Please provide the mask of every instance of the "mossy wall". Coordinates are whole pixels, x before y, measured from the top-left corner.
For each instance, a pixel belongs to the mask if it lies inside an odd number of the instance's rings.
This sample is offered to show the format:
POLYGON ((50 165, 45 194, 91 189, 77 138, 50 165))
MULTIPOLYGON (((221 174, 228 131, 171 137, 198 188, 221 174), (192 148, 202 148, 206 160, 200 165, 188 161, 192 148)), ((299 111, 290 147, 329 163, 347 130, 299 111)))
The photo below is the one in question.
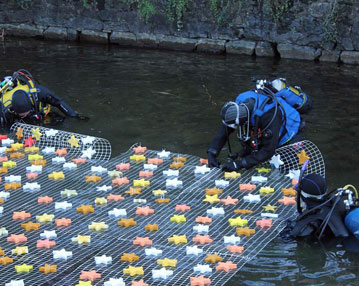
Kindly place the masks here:
POLYGON ((354 0, 322 0, 316 1, 302 0, 102 0, 9 0, 0 4, 0 24, 4 29, 6 35, 41 37, 49 39, 76 40, 132 46, 218 53, 244 54, 260 56, 276 56, 291 58, 350 63, 359 64, 359 3, 354 0))

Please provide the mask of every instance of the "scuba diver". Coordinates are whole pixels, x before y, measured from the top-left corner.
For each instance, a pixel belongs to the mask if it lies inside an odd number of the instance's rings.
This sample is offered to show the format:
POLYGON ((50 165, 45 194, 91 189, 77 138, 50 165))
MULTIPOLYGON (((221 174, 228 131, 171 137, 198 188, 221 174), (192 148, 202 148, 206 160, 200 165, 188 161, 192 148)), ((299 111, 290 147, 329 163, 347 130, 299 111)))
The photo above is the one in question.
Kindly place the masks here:
POLYGON ((354 209, 355 213, 359 210, 357 207, 358 195, 356 189, 350 185, 328 192, 325 178, 317 174, 309 174, 299 180, 298 184, 295 188, 297 189, 297 207, 298 217, 293 221, 288 221, 286 227, 281 233, 282 238, 286 239, 290 239, 302 237, 315 237, 320 240, 325 237, 348 238, 351 233, 355 233, 354 229, 350 229, 350 225, 356 225, 356 231, 359 231, 359 216, 351 218, 350 215, 354 209))
POLYGON ((248 169, 268 159, 274 155, 276 148, 288 143, 293 142, 298 133, 304 126, 304 122, 301 118, 300 114, 307 113, 311 107, 311 101, 305 93, 301 91, 300 87, 295 87, 287 86, 285 79, 279 78, 271 81, 265 80, 258 80, 256 84, 256 89, 239 94, 234 102, 227 102, 222 108, 220 115, 222 123, 214 138, 213 138, 207 151, 208 157, 209 167, 221 167, 217 158, 221 150, 227 141, 228 145, 229 155, 229 161, 221 166, 222 170, 227 171, 237 171, 242 168, 248 169), (237 136, 242 146, 241 152, 232 155, 232 153, 229 137, 235 130, 237 132, 237 136))
POLYGON ((77 113, 65 102, 46 87, 36 82, 31 74, 24 69, 14 72, 12 76, 6 76, 0 85, 1 98, 0 103, 0 127, 9 127, 16 121, 20 120, 27 123, 38 124, 44 120, 49 114, 52 106, 56 107, 67 116, 77 118, 81 118, 81 116, 77 113))

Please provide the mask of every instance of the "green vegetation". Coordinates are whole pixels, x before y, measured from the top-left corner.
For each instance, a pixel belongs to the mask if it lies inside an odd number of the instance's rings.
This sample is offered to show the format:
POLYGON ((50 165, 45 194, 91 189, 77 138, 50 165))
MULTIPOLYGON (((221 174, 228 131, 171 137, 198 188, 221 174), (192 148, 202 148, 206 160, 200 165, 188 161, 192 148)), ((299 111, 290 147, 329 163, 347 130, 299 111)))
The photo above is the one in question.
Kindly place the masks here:
POLYGON ((209 0, 210 2, 210 8, 215 19, 218 24, 224 26, 230 26, 232 22, 232 20, 234 16, 233 13, 237 10, 233 8, 238 6, 238 9, 240 9, 242 1, 238 0, 209 0))
POLYGON ((184 10, 187 6, 188 4, 188 0, 168 0, 167 11, 167 15, 170 21, 171 20, 172 22, 176 21, 177 29, 180 30, 182 29, 183 25, 182 19, 184 10))
POLYGON ((95 0, 81 0, 84 7, 88 9, 96 9, 97 5, 97 1, 95 0))
POLYGON ((135 5, 137 8, 138 13, 139 17, 145 21, 147 24, 151 16, 156 14, 156 10, 151 0, 122 0, 124 3, 129 4, 135 5))
POLYGON ((290 5, 292 1, 290 0, 256 0, 260 3, 261 1, 269 10, 273 20, 276 22, 280 22, 280 20, 285 13, 289 11, 290 5))
POLYGON ((325 41, 327 42, 336 43, 338 39, 337 23, 338 23, 340 13, 339 9, 339 5, 338 3, 342 0, 332 0, 331 3, 331 10, 329 14, 327 14, 327 15, 323 22, 323 27, 325 35, 325 41))

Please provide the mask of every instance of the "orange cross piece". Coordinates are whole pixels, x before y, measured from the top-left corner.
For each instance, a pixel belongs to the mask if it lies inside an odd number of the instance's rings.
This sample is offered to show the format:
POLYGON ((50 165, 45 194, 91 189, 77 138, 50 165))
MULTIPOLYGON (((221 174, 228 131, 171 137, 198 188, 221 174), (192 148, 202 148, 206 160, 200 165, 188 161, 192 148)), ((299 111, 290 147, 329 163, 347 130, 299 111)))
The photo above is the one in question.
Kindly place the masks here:
POLYGON ((15 133, 17 138, 17 140, 21 140, 24 136, 23 133, 23 129, 19 127, 17 128, 17 132, 15 133))
POLYGON ((5 190, 15 190, 21 187, 21 183, 17 182, 13 182, 9 183, 5 183, 4 186, 5 190))
POLYGON ((297 154, 298 159, 299 157, 299 163, 297 164, 301 165, 306 161, 310 159, 312 157, 307 156, 306 152, 307 151, 303 150, 301 152, 297 154))
POLYGON ((253 190, 257 187, 255 184, 248 183, 246 184, 239 184, 239 187, 240 191, 247 191, 251 192, 253 190))
POLYGON ((86 176, 86 182, 92 182, 96 183, 102 179, 101 177, 94 174, 93 174, 89 176, 86 176))
POLYGON ((139 215, 148 216, 155 213, 155 210, 150 208, 151 207, 148 206, 144 207, 137 207, 136 211, 136 215, 139 215))
POLYGON ((153 232, 158 230, 159 229, 157 224, 149 224, 144 227, 146 231, 153 232))
POLYGON ((157 158, 148 158, 147 163, 150 164, 159 165, 163 163, 163 159, 157 158))
POLYGON ((27 231, 34 230, 38 230, 41 224, 39 223, 34 223, 30 221, 29 222, 22 224, 21 223, 21 228, 25 229, 27 231))
POLYGON ((8 171, 7 167, 0 167, 0 174, 7 174, 8 172, 8 171))
POLYGON ((216 267, 216 271, 223 271, 228 272, 235 271, 237 268, 237 264, 235 264, 231 261, 226 261, 228 262, 219 262, 217 266, 216 267))
POLYGON ((58 227, 61 226, 67 226, 71 225, 72 221, 71 219, 65 218, 60 218, 62 219, 57 219, 56 218, 55 223, 58 227))
POLYGON ((284 196, 296 196, 296 192, 297 194, 296 190, 291 187, 289 188, 282 188, 281 190, 284 196))
POLYGON ((119 225, 117 226, 122 226, 128 228, 126 227, 135 226, 137 225, 137 223, 133 218, 125 219, 127 218, 122 218, 117 224, 119 225))
POLYGON ((252 210, 246 209, 236 209, 235 208, 234 213, 245 214, 252 214, 253 212, 252 210))
POLYGON ((17 153, 12 153, 10 156, 10 158, 17 159, 24 157, 25 157, 25 154, 21 152, 15 152, 17 153))
POLYGON ((201 276, 195 277, 190 277, 190 285, 193 286, 203 286, 210 285, 211 281, 209 278, 205 278, 202 274, 201 276))
POLYGON ((134 253, 123 253, 123 254, 120 259, 122 261, 126 261, 130 263, 134 261, 135 261, 139 260, 139 256, 138 256, 134 253))
POLYGON ((171 163, 170 166, 171 169, 178 169, 184 167, 184 163, 183 162, 175 161, 171 163))
POLYGON ((141 178, 145 177, 147 178, 151 178, 153 175, 153 171, 140 171, 139 173, 139 177, 141 178))
POLYGON ((22 212, 13 212, 13 220, 24 220, 31 217, 31 214, 24 211, 20 211, 22 212))
POLYGON ((37 240, 37 245, 36 243, 37 248, 45 248, 50 249, 50 248, 55 246, 56 244, 56 242, 48 239, 44 239, 46 240, 37 240))
POLYGON ((138 281, 132 281, 131 286, 149 286, 149 284, 144 282, 144 280, 142 279, 138 281))
POLYGON ((129 183, 129 181, 127 177, 122 177, 124 178, 118 177, 116 179, 112 180, 112 184, 120 186, 124 185, 128 185, 129 183))
POLYGON ((155 199, 155 202, 159 204, 166 204, 170 202, 170 198, 163 198, 161 199, 155 199))
POLYGON ((80 213, 85 214, 85 215, 89 213, 93 213, 94 211, 94 209, 92 205, 81 205, 80 207, 76 208, 76 212, 80 213))
POLYGON ((0 203, 4 203, 4 198, 0 198, 0 203))
POLYGON ((7 154, 11 153, 15 151, 15 148, 11 148, 13 147, 10 148, 10 147, 6 148, 5 153, 6 154, 7 154))
POLYGON ((221 198, 221 202, 225 205, 235 205, 238 201, 238 199, 233 198, 230 196, 226 197, 228 198, 222 199, 221 198))
POLYGON ((181 205, 176 205, 175 210, 176 211, 185 212, 191 209, 191 207, 185 204, 181 205))
POLYGON ((237 227, 236 229, 237 235, 241 236, 244 235, 248 237, 254 234, 255 234, 255 229, 251 229, 248 227, 237 227))
POLYGON ((286 205, 295 205, 296 203, 296 199, 293 197, 282 196, 284 197, 283 198, 278 200, 279 203, 286 205))
POLYGON ((226 247, 228 251, 235 253, 239 253, 239 254, 243 252, 244 251, 244 247, 243 246, 233 245, 229 245, 226 247))
POLYGON ((213 242, 213 241, 210 237, 209 235, 203 235, 197 234, 192 240, 193 242, 203 244, 209 244, 213 242))
POLYGON ((87 159, 85 158, 75 158, 71 160, 76 164, 82 164, 87 162, 87 159))
POLYGON ((187 158, 186 157, 182 157, 176 156, 177 157, 173 157, 173 161, 181 162, 185 163, 187 160, 187 158))
POLYGON ((40 267, 39 266, 39 271, 45 273, 43 274, 56 273, 57 271, 57 266, 56 264, 54 265, 45 264, 44 266, 40 267))
POLYGON ((200 158, 200 164, 207 165, 208 165, 208 159, 200 158))
POLYGON ((0 246, 0 256, 6 255, 5 254, 5 253, 0 246))
POLYGON ((273 220, 271 219, 266 219, 262 218, 261 220, 256 221, 256 225, 262 228, 268 227, 272 226, 273 220))
POLYGON ((38 177, 38 173, 27 173, 26 176, 28 179, 36 179, 38 177))
POLYGON ((205 262, 211 263, 214 264, 218 262, 222 261, 222 257, 221 257, 217 254, 206 254, 205 262))
POLYGON ((38 204, 48 204, 52 202, 53 200, 53 198, 48 196, 43 196, 45 197, 38 197, 38 204))
POLYGON ((118 201, 126 199, 122 196, 120 195, 110 194, 107 196, 107 200, 110 201, 118 201))
POLYGON ((33 160, 35 161, 31 161, 32 166, 33 165, 39 166, 42 165, 40 166, 45 166, 47 161, 45 160, 33 160))
POLYGON ((130 187, 129 190, 125 191, 125 193, 131 195, 129 196, 140 195, 142 193, 142 189, 140 188, 138 188, 130 187))
POLYGON ((0 257, 0 264, 5 265, 12 263, 13 263, 13 258, 6 256, 2 257, 0 257))
POLYGON ((211 224, 212 222, 212 218, 208 217, 197 216, 195 221, 198 223, 207 224, 211 224))
POLYGON ((117 165, 116 166, 116 170, 122 171, 126 171, 130 169, 130 163, 122 163, 117 165))
POLYGON ((152 245, 153 241, 148 238, 150 237, 136 237, 134 241, 133 242, 134 245, 139 245, 143 247, 148 245, 152 245))
POLYGON ((218 195, 224 192, 223 191, 223 190, 216 187, 212 187, 214 188, 206 188, 206 195, 212 196, 213 195, 218 195))
POLYGON ((101 274, 96 272, 95 270, 90 270, 92 271, 82 271, 80 277, 81 280, 85 280, 94 281, 101 278, 101 274))
POLYGON ((56 155, 61 156, 66 156, 67 154, 67 149, 65 148, 60 148, 62 149, 57 149, 55 152, 56 155))
POLYGON ((143 154, 147 151, 147 147, 137 146, 138 147, 134 147, 133 150, 135 154, 143 154))
POLYGON ((7 238, 7 242, 10 242, 18 244, 18 243, 27 242, 27 237, 23 234, 15 235, 17 234, 12 234, 7 238))

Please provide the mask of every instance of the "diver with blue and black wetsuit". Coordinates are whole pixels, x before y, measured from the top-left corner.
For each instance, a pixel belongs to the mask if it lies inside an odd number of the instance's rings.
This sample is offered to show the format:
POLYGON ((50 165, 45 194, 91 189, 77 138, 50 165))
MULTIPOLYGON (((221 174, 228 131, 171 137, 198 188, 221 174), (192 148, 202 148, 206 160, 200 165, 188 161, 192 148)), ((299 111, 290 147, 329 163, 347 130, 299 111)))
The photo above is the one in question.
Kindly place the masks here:
POLYGON ((207 151, 209 164, 210 167, 219 167, 220 164, 217 158, 224 145, 228 142, 230 161, 221 166, 224 171, 236 171, 242 168, 249 169, 257 164, 266 160, 273 156, 277 148, 293 140, 304 125, 299 112, 304 113, 310 109, 311 103, 307 96, 297 87, 295 88, 286 86, 284 79, 276 79, 272 81, 257 81, 256 89, 239 94, 234 102, 229 102, 224 105, 221 111, 221 117, 222 123, 215 137, 213 138, 207 151), (229 135, 236 131, 243 150, 233 156, 231 151, 231 147, 229 143, 229 135))
POLYGON ((46 87, 36 82, 28 71, 24 70, 21 70, 14 72, 12 76, 5 77, 4 81, 1 82, 0 91, 1 95, 0 104, 0 127, 8 127, 17 120, 28 121, 34 124, 44 119, 50 112, 51 106, 55 106, 63 113, 67 116, 78 118, 81 116, 71 108, 67 103, 46 87))

